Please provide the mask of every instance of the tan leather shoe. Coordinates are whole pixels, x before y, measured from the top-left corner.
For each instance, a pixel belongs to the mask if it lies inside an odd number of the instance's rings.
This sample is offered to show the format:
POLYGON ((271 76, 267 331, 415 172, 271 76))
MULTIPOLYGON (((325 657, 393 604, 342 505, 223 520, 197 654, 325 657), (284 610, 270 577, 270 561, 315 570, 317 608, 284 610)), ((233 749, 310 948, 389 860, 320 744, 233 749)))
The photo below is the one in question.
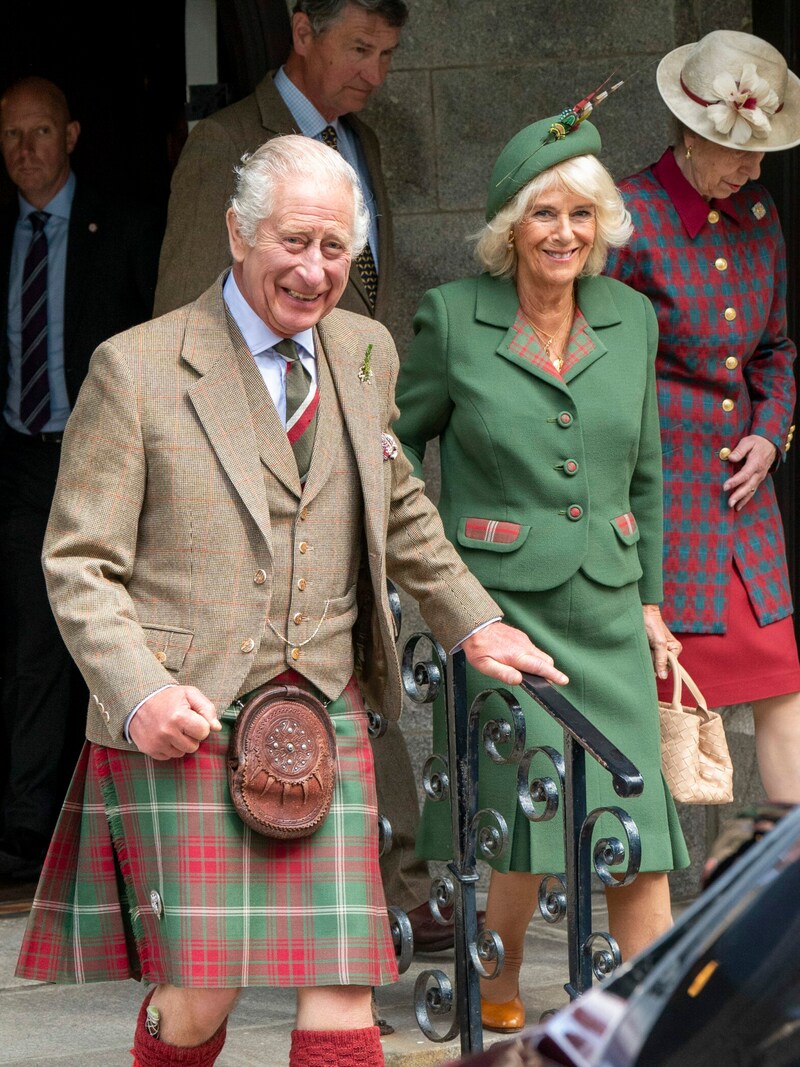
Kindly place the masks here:
POLYGON ((505 1034, 515 1033, 523 1029, 525 1022, 525 1009, 522 1001, 518 995, 510 1001, 499 1003, 488 1002, 481 996, 481 1016, 483 1028, 495 1032, 505 1034))

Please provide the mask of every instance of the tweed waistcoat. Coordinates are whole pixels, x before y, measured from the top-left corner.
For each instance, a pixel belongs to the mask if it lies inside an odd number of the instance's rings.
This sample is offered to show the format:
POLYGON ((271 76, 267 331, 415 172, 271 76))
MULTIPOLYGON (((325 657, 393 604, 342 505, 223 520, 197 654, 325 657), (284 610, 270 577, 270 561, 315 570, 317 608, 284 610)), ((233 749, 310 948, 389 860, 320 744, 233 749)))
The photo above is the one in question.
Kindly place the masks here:
MULTIPOLYGON (((340 694, 353 674, 353 627, 357 614, 356 588, 360 558, 362 499, 355 458, 322 349, 317 353, 320 405, 314 452, 305 486, 289 485, 262 460, 265 491, 270 507, 272 561, 271 574, 264 573, 263 582, 271 582, 269 604, 263 634, 241 692, 249 692, 291 666, 332 699, 340 694), (330 522, 331 513, 338 515, 335 523, 330 522)), ((263 406, 266 387, 249 354, 238 350, 251 413, 263 406)), ((254 417, 254 428, 262 455, 266 453, 263 421, 254 417)), ((287 439, 288 461, 295 461, 287 439)))

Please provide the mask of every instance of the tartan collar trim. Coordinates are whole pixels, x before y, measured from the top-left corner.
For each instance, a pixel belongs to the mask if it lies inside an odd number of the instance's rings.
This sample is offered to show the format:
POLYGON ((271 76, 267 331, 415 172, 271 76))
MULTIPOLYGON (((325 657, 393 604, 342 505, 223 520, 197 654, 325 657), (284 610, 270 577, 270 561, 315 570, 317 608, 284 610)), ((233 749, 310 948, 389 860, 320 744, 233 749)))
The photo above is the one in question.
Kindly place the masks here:
POLYGON ((709 203, 697 192, 681 172, 675 159, 672 147, 669 147, 652 167, 652 171, 656 179, 668 195, 690 237, 694 239, 708 223, 709 210, 713 208, 739 222, 739 214, 731 198, 715 199, 709 203))
POLYGON ((509 351, 560 380, 580 361, 593 353, 597 346, 588 329, 588 322, 577 305, 574 318, 566 348, 564 362, 560 374, 556 369, 550 359, 544 355, 543 349, 537 335, 522 311, 519 307, 512 327, 513 335, 508 344, 509 351))

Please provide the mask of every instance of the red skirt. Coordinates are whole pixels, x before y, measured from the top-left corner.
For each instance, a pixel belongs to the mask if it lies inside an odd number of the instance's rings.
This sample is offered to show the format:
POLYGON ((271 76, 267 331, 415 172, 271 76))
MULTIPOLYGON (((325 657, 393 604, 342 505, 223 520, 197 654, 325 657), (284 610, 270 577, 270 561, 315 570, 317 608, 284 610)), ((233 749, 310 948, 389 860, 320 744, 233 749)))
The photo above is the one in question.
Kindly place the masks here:
MULTIPOLYGON (((800 665, 792 615, 760 627, 738 570, 734 562, 731 568, 726 634, 674 633, 684 646, 679 660, 697 684, 711 708, 750 702, 800 691, 800 665)), ((669 701, 672 697, 672 676, 666 681, 658 680, 659 699, 669 701)))

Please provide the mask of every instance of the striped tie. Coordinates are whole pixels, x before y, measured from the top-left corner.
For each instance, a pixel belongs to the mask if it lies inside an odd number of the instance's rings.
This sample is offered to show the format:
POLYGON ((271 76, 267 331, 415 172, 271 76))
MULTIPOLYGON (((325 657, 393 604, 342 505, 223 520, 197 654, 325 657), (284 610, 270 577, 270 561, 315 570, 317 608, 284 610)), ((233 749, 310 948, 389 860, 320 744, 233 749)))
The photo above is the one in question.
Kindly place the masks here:
POLYGON ((301 481, 305 480, 310 466, 314 443, 319 402, 319 390, 313 383, 311 376, 301 362, 295 343, 292 339, 284 339, 273 347, 287 361, 286 374, 286 427, 288 438, 294 453, 301 481))
POLYGON ((21 296, 21 378, 20 419, 32 434, 39 433, 50 418, 50 400, 48 372, 47 303, 47 273, 48 244, 44 229, 50 214, 36 210, 28 216, 34 232, 24 263, 21 296))
MULTIPOLYGON (((368 242, 362 251, 356 258, 356 265, 368 296, 371 307, 374 309, 377 295, 378 279, 377 268, 368 242)), ((338 137, 335 128, 329 125, 322 130, 321 137, 324 143, 338 152, 338 137)))

